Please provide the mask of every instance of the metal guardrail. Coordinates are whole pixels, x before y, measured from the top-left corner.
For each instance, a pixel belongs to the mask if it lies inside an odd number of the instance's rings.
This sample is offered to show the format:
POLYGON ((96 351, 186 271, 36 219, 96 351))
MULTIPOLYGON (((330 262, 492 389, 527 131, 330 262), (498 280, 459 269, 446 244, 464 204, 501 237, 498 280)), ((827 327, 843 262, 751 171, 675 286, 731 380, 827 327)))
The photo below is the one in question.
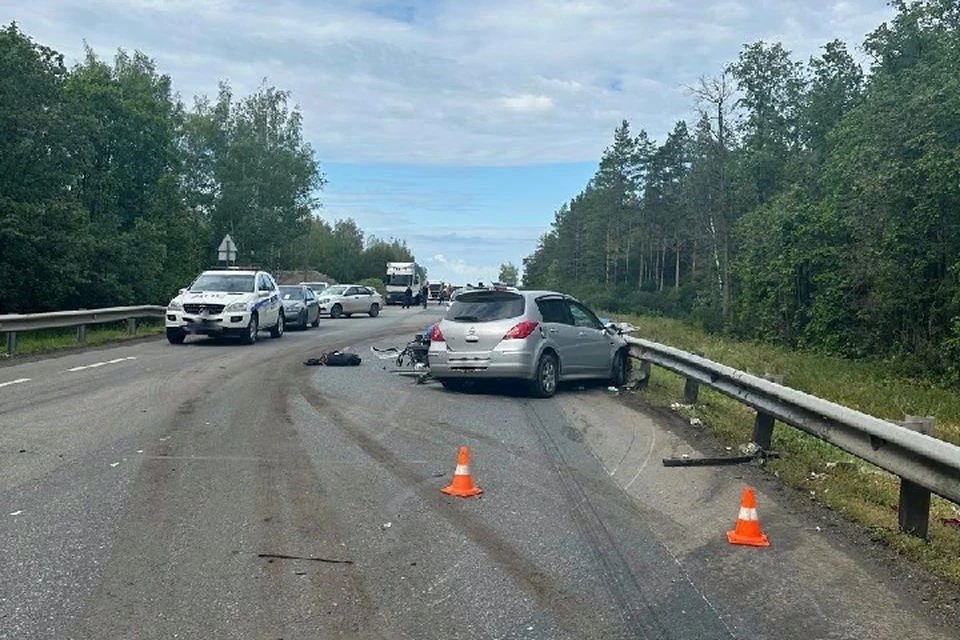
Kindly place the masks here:
POLYGON ((77 327, 77 338, 79 343, 85 344, 86 325, 117 322, 126 320, 128 324, 128 332, 133 336, 136 332, 136 319, 141 318, 164 318, 166 309, 162 306, 145 305, 143 306, 117 307, 96 309, 63 311, 29 314, 14 314, 0 315, 0 333, 6 333, 7 354, 11 356, 15 354, 18 333, 35 330, 68 327, 77 327))
POLYGON ((633 357, 641 361, 639 383, 644 386, 649 379, 651 363, 658 365, 687 378, 684 394, 687 403, 695 402, 698 385, 703 384, 757 410, 753 440, 765 450, 769 449, 775 420, 779 420, 840 448, 901 478, 899 515, 901 531, 927 538, 930 491, 960 505, 960 447, 939 439, 712 361, 656 342, 625 336, 633 357))

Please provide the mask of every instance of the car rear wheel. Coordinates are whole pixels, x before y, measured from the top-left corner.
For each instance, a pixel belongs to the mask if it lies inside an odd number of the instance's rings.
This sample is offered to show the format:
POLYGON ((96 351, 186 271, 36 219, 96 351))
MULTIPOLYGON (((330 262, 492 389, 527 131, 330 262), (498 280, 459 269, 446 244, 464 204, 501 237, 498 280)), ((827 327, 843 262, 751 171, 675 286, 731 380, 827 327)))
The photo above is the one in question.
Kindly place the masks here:
POLYGON ((270 333, 272 338, 279 338, 283 336, 284 330, 284 325, 285 319, 282 310, 278 315, 277 323, 270 329, 270 333))
POLYGON ((309 315, 307 310, 305 309, 300 312, 297 325, 298 329, 302 330, 306 330, 308 326, 308 319, 309 315))
POLYGON ((176 345, 182 344, 185 340, 186 334, 183 330, 174 328, 167 328, 166 331, 166 335, 169 342, 176 345))
POLYGON ((625 351, 621 350, 615 354, 612 364, 610 378, 610 384, 618 388, 622 386, 626 383, 629 364, 625 351))
POLYGON ((372 304, 369 310, 369 316, 372 317, 377 317, 379 314, 380 309, 378 304, 374 303, 375 304, 372 304))
POLYGON ((256 314, 251 314, 248 326, 241 338, 241 342, 248 345, 256 342, 259 330, 258 317, 256 314))
POLYGON ((439 380, 442 386, 446 389, 452 391, 462 391, 465 387, 465 381, 460 379, 453 379, 445 378, 439 380))
POLYGON ((330 314, 332 318, 340 318, 343 313, 343 307, 339 304, 335 304, 331 309, 330 314))
POLYGON ((558 362, 556 356, 551 353, 544 353, 540 358, 537 365, 535 379, 531 382, 530 387, 532 395, 539 398, 548 398, 553 396, 556 392, 558 379, 558 362))

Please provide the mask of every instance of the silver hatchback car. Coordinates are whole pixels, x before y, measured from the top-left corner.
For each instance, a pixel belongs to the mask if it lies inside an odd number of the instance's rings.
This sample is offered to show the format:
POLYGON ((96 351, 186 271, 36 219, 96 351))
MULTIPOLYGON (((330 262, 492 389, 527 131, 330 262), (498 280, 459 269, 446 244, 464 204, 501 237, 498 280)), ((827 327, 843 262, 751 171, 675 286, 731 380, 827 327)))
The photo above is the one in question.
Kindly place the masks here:
POLYGON ((449 389, 459 389, 467 379, 518 379, 528 381, 533 396, 550 397, 556 392, 558 382, 581 379, 604 379, 619 387, 625 382, 629 365, 627 344, 619 333, 604 326, 593 312, 573 297, 550 291, 514 291, 477 290, 460 292, 442 320, 433 327, 430 337, 429 364, 432 376, 449 389))

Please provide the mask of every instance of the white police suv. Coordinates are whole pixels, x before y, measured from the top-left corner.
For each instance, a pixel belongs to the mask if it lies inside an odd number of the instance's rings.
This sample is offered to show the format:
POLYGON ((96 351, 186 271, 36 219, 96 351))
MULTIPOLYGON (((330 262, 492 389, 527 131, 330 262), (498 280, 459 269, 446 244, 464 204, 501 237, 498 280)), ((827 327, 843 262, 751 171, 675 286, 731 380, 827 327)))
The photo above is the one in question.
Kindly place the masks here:
POLYGON ((272 337, 277 338, 282 337, 284 326, 283 308, 278 286, 271 275, 261 270, 226 268, 203 271, 188 288, 182 290, 168 305, 166 313, 166 335, 171 344, 182 344, 188 334, 238 337, 243 344, 251 344, 255 342, 261 329, 269 329, 272 337))

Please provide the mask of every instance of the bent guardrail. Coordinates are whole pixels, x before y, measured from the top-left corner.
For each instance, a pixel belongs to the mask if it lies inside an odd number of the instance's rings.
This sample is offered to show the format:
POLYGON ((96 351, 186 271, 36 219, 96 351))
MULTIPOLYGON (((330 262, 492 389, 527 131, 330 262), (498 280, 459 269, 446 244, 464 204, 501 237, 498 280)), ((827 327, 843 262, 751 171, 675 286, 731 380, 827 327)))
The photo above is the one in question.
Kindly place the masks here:
POLYGON ((63 311, 28 314, 14 314, 0 315, 0 333, 6 333, 7 353, 10 357, 15 354, 18 333, 35 330, 68 327, 77 327, 77 338, 80 345, 86 342, 86 325, 127 321, 129 335, 136 334, 136 321, 140 318, 164 318, 166 309, 162 306, 144 305, 142 306, 116 307, 96 309, 63 311))
POLYGON ((625 336, 630 348, 631 356, 640 360, 639 383, 645 385, 649 379, 652 363, 685 377, 687 381, 684 392, 685 400, 691 403, 696 400, 698 385, 705 385, 757 410, 753 440, 764 449, 769 449, 775 420, 791 425, 900 477, 901 481, 899 517, 901 531, 927 538, 930 491, 960 505, 960 447, 928 435, 732 368, 693 354, 656 342, 625 336))

